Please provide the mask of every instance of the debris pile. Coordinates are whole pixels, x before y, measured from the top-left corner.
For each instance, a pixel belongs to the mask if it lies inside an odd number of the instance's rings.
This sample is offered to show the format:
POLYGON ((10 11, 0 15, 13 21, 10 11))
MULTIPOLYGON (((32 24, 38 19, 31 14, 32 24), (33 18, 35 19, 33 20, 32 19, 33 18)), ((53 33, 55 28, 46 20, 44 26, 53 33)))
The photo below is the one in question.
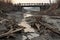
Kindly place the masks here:
POLYGON ((44 15, 44 16, 32 16, 28 18, 28 20, 25 21, 28 21, 28 23, 31 25, 31 27, 38 31, 37 32, 39 32, 40 35, 40 37, 42 37, 42 38, 40 38, 41 40, 56 40, 57 37, 57 40, 59 40, 60 39, 60 27, 59 28, 60 24, 58 22, 60 22, 60 21, 59 21, 60 19, 59 19, 60 17, 57 16, 47 16, 47 15, 44 15), (30 19, 33 19, 33 20, 30 20, 30 19), (53 36, 52 34, 54 34, 53 36), (31 18, 29 19, 29 18, 31 18))
POLYGON ((14 37, 15 33, 20 32, 24 29, 26 28, 22 26, 19 26, 15 19, 13 17, 9 16, 6 14, 6 15, 2 15, 3 13, 2 14, 0 12, 1 16, 0 16, 0 39, 2 38, 3 40, 4 38, 8 38, 9 39, 9 38, 11 36, 11 37, 14 37), (3 37, 5 37, 3 38, 3 37), (7 16, 6 15, 7 15, 7 16))

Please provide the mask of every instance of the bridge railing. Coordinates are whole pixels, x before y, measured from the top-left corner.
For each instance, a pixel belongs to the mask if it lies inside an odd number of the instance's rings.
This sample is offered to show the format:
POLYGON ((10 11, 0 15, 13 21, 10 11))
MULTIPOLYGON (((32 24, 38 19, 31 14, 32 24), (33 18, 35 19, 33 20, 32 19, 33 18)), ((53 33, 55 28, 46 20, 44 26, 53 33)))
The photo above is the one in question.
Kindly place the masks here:
POLYGON ((29 6, 40 5, 47 5, 49 3, 20 3, 21 6, 29 6))

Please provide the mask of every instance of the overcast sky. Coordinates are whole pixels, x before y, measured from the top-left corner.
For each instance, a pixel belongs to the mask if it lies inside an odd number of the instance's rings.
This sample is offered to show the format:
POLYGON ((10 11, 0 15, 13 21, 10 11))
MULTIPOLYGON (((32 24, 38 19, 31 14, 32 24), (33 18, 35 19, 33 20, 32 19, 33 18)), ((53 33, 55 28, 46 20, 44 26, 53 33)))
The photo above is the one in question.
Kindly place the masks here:
MULTIPOLYGON (((21 3, 50 3, 49 0, 12 0, 12 1, 14 4, 21 3)), ((55 2, 55 0, 51 0, 51 2, 55 2)))

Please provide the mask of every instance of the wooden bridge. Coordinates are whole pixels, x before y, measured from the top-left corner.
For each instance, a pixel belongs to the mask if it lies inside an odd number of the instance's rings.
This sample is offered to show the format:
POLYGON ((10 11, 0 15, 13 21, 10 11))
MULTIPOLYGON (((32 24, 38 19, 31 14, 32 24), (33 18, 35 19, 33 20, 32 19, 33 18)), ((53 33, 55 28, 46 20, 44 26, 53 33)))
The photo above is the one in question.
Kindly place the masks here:
POLYGON ((50 4, 46 3, 20 3, 16 5, 19 5, 21 8, 22 11, 23 7, 40 7, 40 10, 43 10, 49 8, 50 4))
POLYGON ((34 7, 38 7, 42 6, 49 5, 48 3, 19 3, 18 5, 22 6, 23 7, 31 7, 29 6, 34 7))

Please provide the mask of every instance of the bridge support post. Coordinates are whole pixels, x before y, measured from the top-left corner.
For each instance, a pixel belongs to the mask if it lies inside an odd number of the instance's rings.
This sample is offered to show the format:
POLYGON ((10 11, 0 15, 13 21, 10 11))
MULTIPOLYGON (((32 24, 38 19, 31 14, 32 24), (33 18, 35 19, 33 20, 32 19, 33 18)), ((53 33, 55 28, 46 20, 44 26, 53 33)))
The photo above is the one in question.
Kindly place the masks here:
POLYGON ((40 6, 40 10, 43 11, 45 10, 45 7, 44 6, 40 6))
POLYGON ((23 8, 24 7, 20 7, 19 9, 22 13, 23 8))
POLYGON ((39 7, 40 9, 41 12, 41 7, 39 7))

